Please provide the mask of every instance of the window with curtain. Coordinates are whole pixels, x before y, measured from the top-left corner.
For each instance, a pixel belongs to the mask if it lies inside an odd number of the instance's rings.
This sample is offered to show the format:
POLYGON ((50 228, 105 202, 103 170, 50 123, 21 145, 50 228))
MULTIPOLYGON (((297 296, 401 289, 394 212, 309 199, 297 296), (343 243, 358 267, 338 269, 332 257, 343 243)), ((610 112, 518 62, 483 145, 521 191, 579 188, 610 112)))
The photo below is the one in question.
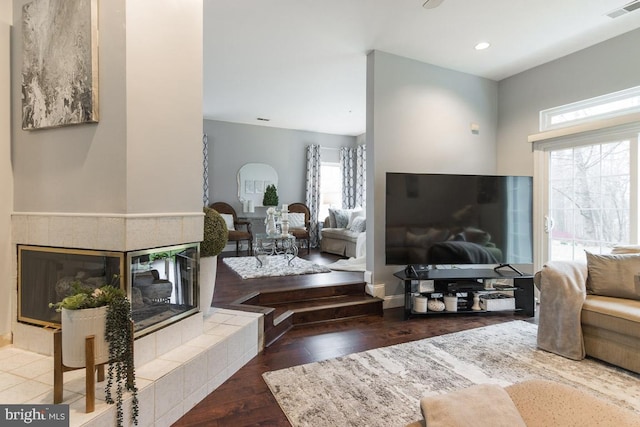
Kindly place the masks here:
POLYGON ((321 162, 320 185, 320 204, 318 217, 321 222, 328 216, 330 208, 342 208, 342 177, 340 165, 339 163, 331 162, 321 162))

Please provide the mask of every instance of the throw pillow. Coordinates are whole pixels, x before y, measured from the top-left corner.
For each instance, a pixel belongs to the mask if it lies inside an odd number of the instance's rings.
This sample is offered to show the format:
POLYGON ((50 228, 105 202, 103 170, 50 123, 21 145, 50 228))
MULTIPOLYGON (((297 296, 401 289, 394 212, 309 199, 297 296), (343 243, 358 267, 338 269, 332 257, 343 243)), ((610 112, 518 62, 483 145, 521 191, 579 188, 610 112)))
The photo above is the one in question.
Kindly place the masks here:
POLYGON ((289 224, 289 228, 292 229, 305 229, 305 214, 303 213, 289 213, 288 216, 289 224))
POLYGON ((336 222, 335 213, 336 209, 330 208, 329 211, 329 228, 336 228, 336 222))
POLYGON ((235 230, 234 225, 233 215, 229 214, 220 214, 225 221, 226 224, 229 231, 233 231, 235 230))
POLYGON ((366 229, 366 218, 361 216, 354 218, 349 229, 350 231, 360 233, 360 232, 364 232, 366 229))
POLYGON ((605 296, 640 300, 640 254, 621 254, 599 255, 586 252, 588 272, 587 285, 587 292, 591 294, 605 296))
POLYGON ((365 215, 365 211, 361 208, 355 208, 357 209, 350 210, 349 219, 348 223, 346 227, 346 228, 351 229, 354 219, 365 215))
POLYGON ((335 226, 331 228, 346 228, 349 222, 350 212, 346 210, 338 209, 330 209, 330 214, 333 210, 333 214, 335 219, 335 226))

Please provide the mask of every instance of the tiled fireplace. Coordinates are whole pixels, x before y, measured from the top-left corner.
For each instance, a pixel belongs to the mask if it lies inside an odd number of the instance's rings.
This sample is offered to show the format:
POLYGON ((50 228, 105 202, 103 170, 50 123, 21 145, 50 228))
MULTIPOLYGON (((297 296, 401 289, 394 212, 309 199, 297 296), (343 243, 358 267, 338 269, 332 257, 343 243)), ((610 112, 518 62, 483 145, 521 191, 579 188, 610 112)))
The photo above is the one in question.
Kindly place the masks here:
POLYGON ((48 307, 48 303, 59 301, 69 289, 72 282, 77 281, 94 287, 114 280, 127 291, 132 303, 136 337, 141 337, 198 312, 198 243, 202 238, 202 214, 125 215, 17 213, 12 216, 12 237, 16 247, 15 265, 17 273, 14 312, 13 343, 18 347, 44 354, 52 354, 52 341, 49 336, 51 328, 59 326, 59 314, 48 307))
MULTIPOLYGON (((1 374, 16 379, 16 384, 3 387, 0 383, 0 401, 7 403, 51 403, 53 390, 53 331, 57 321, 45 305, 59 298, 54 288, 64 288, 64 277, 81 279, 100 283, 120 271, 125 273, 121 285, 127 287, 133 301, 142 304, 134 315, 138 320, 137 339, 133 342, 140 413, 140 425, 171 425, 258 353, 263 346, 262 318, 259 314, 216 309, 206 318, 198 309, 193 260, 197 258, 197 242, 202 239, 202 215, 110 215, 30 214, 23 213, 12 215, 12 238, 15 245, 14 271, 18 271, 18 248, 31 250, 39 265, 28 269, 40 287, 23 295, 20 299, 35 299, 39 308, 23 311, 18 302, 19 279, 16 272, 12 311, 14 320, 12 327, 13 345, 0 348, 1 374), (169 311, 178 311, 169 324, 164 316, 169 311), (52 279, 40 280, 50 274, 52 279), (35 298, 34 292, 44 294, 35 298), (25 318, 18 321, 18 313, 25 318)), ((116 407, 103 401, 103 382, 96 385, 96 411, 85 414, 84 392, 84 369, 65 373, 63 403, 70 405, 70 427, 105 425, 114 425, 116 407)))
POLYGON ((120 252, 24 245, 18 245, 18 321, 26 323, 51 327, 60 327, 60 313, 49 307, 49 303, 59 301, 73 292, 75 285, 94 289, 108 283, 125 290, 131 302, 136 337, 145 335, 197 312, 198 308, 198 275, 199 247, 197 243, 192 243, 128 252, 120 252))

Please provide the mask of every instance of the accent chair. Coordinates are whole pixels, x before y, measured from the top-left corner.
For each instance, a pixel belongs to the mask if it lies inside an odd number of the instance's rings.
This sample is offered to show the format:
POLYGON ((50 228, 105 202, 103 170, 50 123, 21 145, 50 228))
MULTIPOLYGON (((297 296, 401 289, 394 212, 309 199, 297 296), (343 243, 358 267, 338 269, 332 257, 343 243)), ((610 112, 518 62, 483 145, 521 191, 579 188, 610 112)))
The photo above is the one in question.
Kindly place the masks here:
POLYGON ((307 249, 307 255, 310 251, 310 236, 309 232, 310 228, 310 219, 311 217, 309 208, 303 203, 294 203, 288 205, 288 210, 289 214, 296 213, 300 213, 304 214, 304 218, 303 227, 299 227, 298 224, 294 224, 294 227, 290 226, 289 232, 299 241, 306 241, 307 249))
POLYGON ((223 202, 214 202, 208 206, 224 216, 227 215, 232 215, 226 219, 232 219, 232 221, 227 221, 227 226, 229 229, 229 233, 228 240, 231 242, 236 242, 236 256, 239 255, 239 243, 243 241, 248 241, 248 249, 249 255, 253 255, 253 236, 250 222, 245 220, 238 220, 238 219, 235 209, 227 203, 223 202), (232 224, 232 227, 228 226, 232 224))

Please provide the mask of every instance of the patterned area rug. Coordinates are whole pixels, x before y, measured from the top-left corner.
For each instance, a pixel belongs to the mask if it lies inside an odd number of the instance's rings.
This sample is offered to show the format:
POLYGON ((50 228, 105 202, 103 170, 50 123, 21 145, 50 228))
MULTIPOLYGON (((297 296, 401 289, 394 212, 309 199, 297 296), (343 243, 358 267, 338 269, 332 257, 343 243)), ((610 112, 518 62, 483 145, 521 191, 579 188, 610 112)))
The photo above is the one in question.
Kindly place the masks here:
POLYGON ((533 378, 553 380, 586 390, 618 405, 640 412, 640 376, 590 359, 574 361, 536 349, 537 325, 522 321, 514 321, 363 352, 310 364, 264 373, 263 377, 281 407, 293 426, 401 426, 420 419, 419 399, 427 395, 439 394, 481 383, 495 383, 503 386, 533 378))
POLYGON ((244 279, 295 275, 321 273, 324 273, 332 271, 327 267, 296 257, 292 261, 290 266, 288 260, 282 255, 275 255, 273 256, 267 256, 263 257, 263 265, 259 266, 257 259, 253 256, 249 257, 228 257, 223 259, 224 263, 232 269, 244 279))

